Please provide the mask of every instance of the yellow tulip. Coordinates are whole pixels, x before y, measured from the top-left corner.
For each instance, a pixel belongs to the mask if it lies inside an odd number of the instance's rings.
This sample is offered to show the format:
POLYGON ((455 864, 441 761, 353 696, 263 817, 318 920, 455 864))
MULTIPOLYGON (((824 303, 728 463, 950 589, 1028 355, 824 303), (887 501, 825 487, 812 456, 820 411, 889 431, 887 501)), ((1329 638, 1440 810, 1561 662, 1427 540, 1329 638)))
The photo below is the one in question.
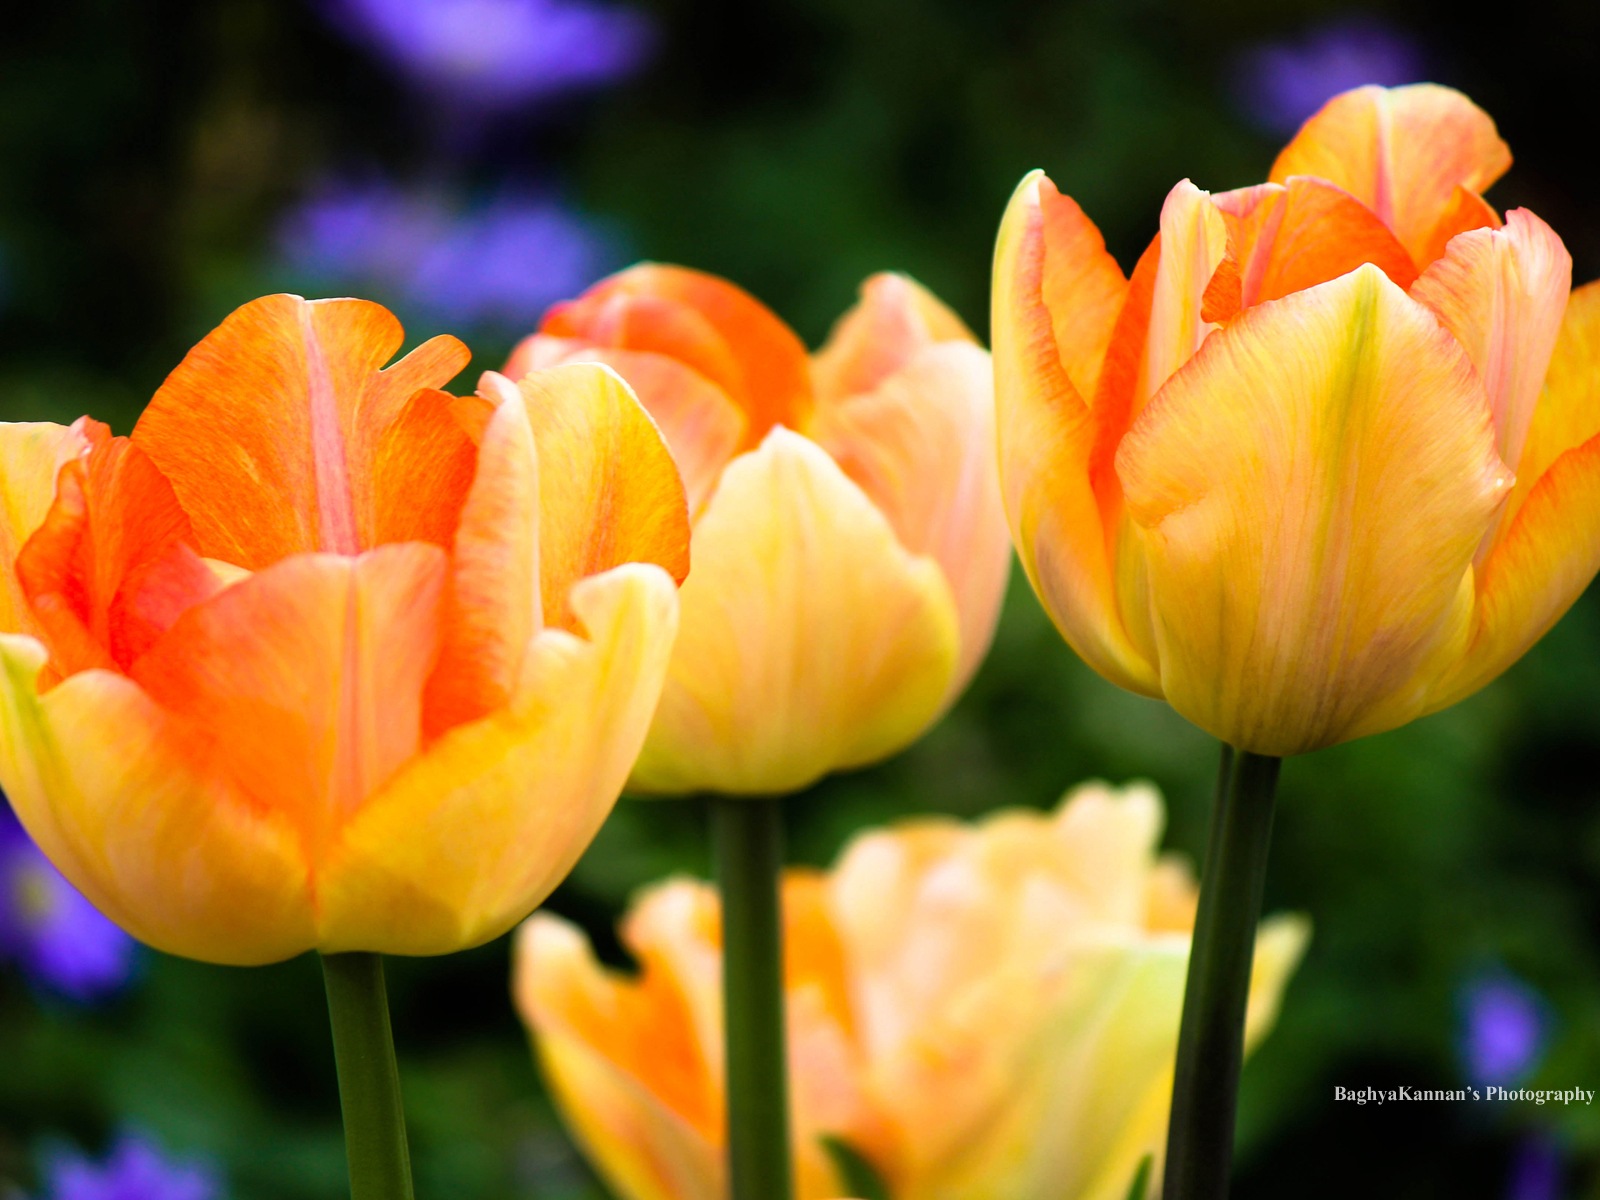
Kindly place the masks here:
POLYGON ((1332 99, 1279 155, 1268 184, 1212 195, 1181 181, 1166 198, 1157 237, 1127 280, 1078 206, 1038 172, 1022 181, 1006 214, 996 249, 993 321, 1002 488, 1014 538, 1035 589, 1073 649, 1110 681, 1169 702, 1184 716, 1239 749, 1281 757, 1392 728, 1453 703, 1485 685, 1523 654, 1572 604, 1600 565, 1600 289, 1570 290, 1570 258, 1556 234, 1526 209, 1500 217, 1479 195, 1511 162, 1490 118, 1458 93, 1431 84, 1392 89, 1366 87, 1332 99))
MULTIPOLYGON (((791 869, 784 882, 789 1048, 801 1199, 838 1195, 842 1183, 821 1138, 839 1137, 870 1162, 897 1200, 1122 1200, 1143 1157, 1161 1154, 1196 897, 1184 864, 1155 853, 1163 810, 1154 788, 1088 785, 1073 791, 1053 814, 1003 812, 974 825, 926 819, 860 834, 829 874, 791 869)), ((703 1200, 724 1195, 719 920, 716 895, 702 883, 675 879, 643 893, 623 924, 623 939, 641 966, 636 977, 600 968, 581 932, 558 917, 537 913, 518 934, 514 993, 569 1129, 623 1200, 703 1200)), ((1250 1039, 1266 1033, 1309 933, 1302 917, 1277 917, 1263 924, 1257 944, 1249 1012, 1250 1039)))
POLYGON ((876 275, 821 352, 809 358, 796 336, 759 302, 725 281, 683 268, 645 264, 602 282, 577 300, 556 307, 511 359, 507 374, 559 363, 603 361, 627 379, 660 426, 684 477, 693 516, 693 570, 682 591, 681 631, 660 710, 632 780, 641 791, 767 794, 796 791, 831 771, 880 760, 911 742, 958 696, 990 645, 1010 557, 994 466, 992 379, 987 356, 953 315, 918 285, 899 275, 876 275))
POLYGON ((436 390, 467 365, 466 347, 437 337, 385 369, 403 339, 399 323, 377 304, 272 296, 240 308, 186 357, 152 400, 130 438, 114 438, 103 425, 0 425, 0 783, 29 833, 78 890, 138 938, 173 953, 234 965, 277 961, 308 949, 432 955, 484 942, 521 920, 564 876, 609 812, 639 749, 662 684, 678 612, 674 581, 687 571, 687 510, 680 481, 655 428, 621 380, 601 366, 571 366, 532 374, 518 386, 490 373, 479 396, 460 399, 436 390))

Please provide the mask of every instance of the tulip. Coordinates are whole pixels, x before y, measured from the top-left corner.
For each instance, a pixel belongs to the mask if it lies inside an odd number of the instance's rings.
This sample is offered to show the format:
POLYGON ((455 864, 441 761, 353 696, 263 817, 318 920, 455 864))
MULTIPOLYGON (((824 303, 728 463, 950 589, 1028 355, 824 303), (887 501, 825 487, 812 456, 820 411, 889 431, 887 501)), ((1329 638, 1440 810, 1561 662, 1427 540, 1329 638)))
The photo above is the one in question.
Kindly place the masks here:
MULTIPOLYGON (((1089 784, 1072 791, 1054 813, 1004 812, 972 825, 928 818, 859 834, 829 873, 791 869, 785 876, 786 986, 792 1015, 789 1042, 801 1200, 840 1195, 844 1182, 823 1138, 839 1138, 871 1165, 896 1200, 1123 1200, 1144 1156, 1160 1154, 1196 889, 1182 861, 1155 853, 1163 810, 1153 787, 1089 784)), ((582 933, 558 917, 537 913, 516 936, 515 995, 568 1128, 621 1200, 706 1200, 728 1194, 722 1171, 718 904, 711 888, 679 878, 643 892, 622 925, 623 940, 640 964, 636 976, 601 968, 582 933)), ((1256 950, 1250 1000, 1251 1038, 1265 1035, 1309 933, 1304 918, 1280 917, 1264 923, 1256 950)))
POLYGON ((1237 748, 1264 755, 1291 755, 1395 727, 1466 697, 1511 665, 1575 600, 1600 565, 1600 410, 1590 403, 1600 368, 1600 288, 1570 292, 1570 257, 1551 228, 1526 209, 1500 217, 1479 195, 1511 162, 1490 118, 1460 94, 1431 84, 1392 89, 1365 87, 1330 100, 1277 158, 1269 183, 1210 196, 1184 180, 1165 199, 1160 234, 1126 280, 1088 218, 1041 173, 1026 177, 1007 210, 996 253, 994 329, 1002 487, 1014 537, 1033 586, 1073 649, 1112 682, 1166 700, 1184 716, 1237 748))
POLYGON ((661 706, 631 783, 642 792, 765 795, 798 791, 829 772, 869 764, 904 748, 944 711, 969 681, 992 639, 1010 556, 994 464, 989 358, 951 312, 903 275, 875 275, 819 353, 809 358, 797 337, 768 309, 729 282, 683 268, 645 264, 603 281, 574 302, 558 305, 513 355, 506 374, 571 362, 605 362, 630 383, 660 427, 683 475, 693 516, 694 571, 683 586, 681 628, 661 706))
POLYGON ((1426 85, 1352 90, 1329 101, 1278 156, 1267 184, 1212 195, 1183 180, 1165 198, 1158 235, 1126 279, 1088 218, 1041 173, 1027 176, 1012 199, 997 241, 993 306, 1000 470, 1008 517, 1029 579, 1068 642, 1104 677, 1168 703, 1225 743, 1183 1024, 1164 1194, 1168 1200, 1206 1200, 1226 1196, 1249 940, 1259 905, 1280 758, 1393 728, 1454 703, 1490 682, 1545 633, 1600 569, 1600 411, 1589 401, 1600 380, 1600 288, 1571 289, 1571 259, 1555 232, 1527 209, 1501 215, 1480 196, 1511 164, 1491 119, 1457 91, 1426 85))

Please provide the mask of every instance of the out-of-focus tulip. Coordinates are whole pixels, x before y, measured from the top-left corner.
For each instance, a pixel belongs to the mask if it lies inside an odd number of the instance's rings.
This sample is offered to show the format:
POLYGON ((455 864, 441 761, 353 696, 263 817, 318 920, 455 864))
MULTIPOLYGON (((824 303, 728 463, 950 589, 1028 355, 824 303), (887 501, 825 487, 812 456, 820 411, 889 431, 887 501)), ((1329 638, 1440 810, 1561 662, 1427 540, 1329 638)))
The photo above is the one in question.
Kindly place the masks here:
POLYGON ((1365 87, 1330 100, 1280 155, 1266 184, 1211 196, 1184 180, 1167 196, 1157 237, 1127 280, 1078 206, 1040 173, 1023 180, 1007 212, 997 247, 993 313, 1002 486, 1016 544, 1036 590, 1074 650, 1114 683, 1167 700, 1183 715, 1234 746, 1268 756, 1302 752, 1397 726, 1462 699, 1506 669, 1562 615, 1600 567, 1600 291, 1593 284, 1570 295, 1570 259, 1557 235, 1526 209, 1501 217, 1479 195, 1511 162, 1490 118, 1458 93, 1430 84, 1392 89, 1365 87))
MULTIPOLYGON (((1182 863, 1154 853, 1162 821, 1161 798, 1147 785, 1117 790, 1091 783, 1070 794, 1054 814, 1006 812, 972 825, 929 819, 861 834, 829 874, 790 870, 784 884, 790 1053, 801 1198, 838 1195, 840 1181, 820 1138, 840 1137, 874 1166, 896 1200, 1122 1200, 1144 1155, 1161 1153, 1195 903, 1195 887, 1182 863)), ((645 892, 626 920, 622 935, 642 968, 636 978, 601 969, 578 929, 540 913, 522 927, 517 948, 516 997, 567 1123, 615 1191, 627 1200, 696 1200, 723 1195, 719 916, 715 894, 703 884, 678 879, 645 892)), ((1261 926, 1251 990, 1250 1037, 1265 1034, 1309 932, 1302 918, 1279 916, 1261 926)))
POLYGON ((726 281, 682 268, 645 264, 613 277, 547 314, 540 331, 517 348, 507 372, 576 361, 603 361, 627 379, 660 426, 684 476, 694 523, 694 569, 682 591, 682 626, 661 708, 633 779, 643 791, 766 794, 795 791, 831 771, 880 760, 911 742, 954 700, 976 669, 992 638, 1010 560, 994 462, 991 368, 987 356, 953 314, 913 281, 898 275, 875 275, 822 350, 810 359, 796 336, 769 310, 726 281))
POLYGON ((0 424, 0 784, 38 846, 98 908, 141 939, 167 951, 222 963, 257 964, 315 950, 437 954, 489 940, 522 918, 566 873, 612 806, 642 741, 664 677, 689 537, 681 484, 653 424, 613 372, 586 365, 533 374, 518 385, 490 373, 476 398, 438 392, 468 361, 464 345, 437 337, 385 370, 403 335, 390 313, 368 302, 272 296, 237 310, 170 374, 128 439, 86 419, 71 427, 0 424))

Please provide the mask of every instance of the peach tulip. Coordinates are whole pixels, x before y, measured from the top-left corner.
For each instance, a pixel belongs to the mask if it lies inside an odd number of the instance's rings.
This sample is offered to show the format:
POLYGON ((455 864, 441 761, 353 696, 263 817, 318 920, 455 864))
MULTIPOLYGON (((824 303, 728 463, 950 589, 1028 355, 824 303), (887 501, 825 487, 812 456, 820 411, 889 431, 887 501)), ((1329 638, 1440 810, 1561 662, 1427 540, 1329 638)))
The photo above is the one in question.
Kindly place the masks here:
POLYGON ((517 348, 507 372, 584 360, 606 363, 628 380, 660 426, 685 479, 693 521, 694 569, 682 591, 682 625, 662 703, 632 782, 645 791, 771 794, 801 789, 830 771, 878 761, 914 740, 962 691, 991 641, 1008 570, 1009 552, 994 463, 992 381, 988 357, 954 315, 914 282, 900 275, 876 275, 815 357, 772 312, 726 281, 682 268, 647 264, 622 272, 547 314, 540 331, 517 348))
MULTIPOLYGON (((829 874, 791 869, 784 880, 790 1056, 800 1200, 837 1195, 842 1184, 822 1138, 840 1138, 874 1167, 896 1200, 1124 1200, 1141 1160, 1161 1151, 1196 896, 1186 865, 1155 853, 1163 807, 1153 787, 1090 784, 1073 791, 1053 814, 1007 811, 973 825, 929 818, 860 834, 829 874)), ((710 1200, 723 1195, 719 915, 714 892, 701 883, 677 879, 644 892, 626 919, 622 937, 641 965, 636 977, 601 968, 581 932, 560 918, 537 913, 518 934, 514 993, 568 1127, 622 1200, 710 1200)), ((1249 1037, 1266 1033, 1309 933, 1302 917, 1277 917, 1262 924, 1249 999, 1249 1037)))
POLYGON ((72 426, 0 424, 0 782, 28 831, 68 879, 113 920, 156 948, 218 963, 261 964, 309 950, 434 954, 485 942, 523 918, 567 872, 616 800, 662 688, 677 612, 674 578, 687 572, 687 512, 681 484, 655 428, 618 377, 600 366, 557 367, 514 384, 489 374, 480 396, 460 399, 438 390, 467 364, 464 345, 436 337, 387 369, 403 333, 388 311, 364 301, 271 296, 243 306, 195 348, 159 389, 128 439, 87 418, 72 426))
POLYGON ((1157 236, 1127 279, 1082 211, 1039 172, 1024 179, 1006 214, 996 250, 993 317, 1002 485, 1014 538, 1035 589, 1071 646, 1101 674, 1127 688, 1164 699, 1200 727, 1243 750, 1281 757, 1392 728, 1463 699, 1507 669, 1564 613, 1600 566, 1600 290, 1593 284, 1570 295, 1570 256, 1546 223, 1524 209, 1501 216, 1479 196, 1511 162, 1489 116, 1449 88, 1359 88, 1328 101, 1279 156, 1267 184, 1212 195, 1184 180, 1167 195, 1157 236))

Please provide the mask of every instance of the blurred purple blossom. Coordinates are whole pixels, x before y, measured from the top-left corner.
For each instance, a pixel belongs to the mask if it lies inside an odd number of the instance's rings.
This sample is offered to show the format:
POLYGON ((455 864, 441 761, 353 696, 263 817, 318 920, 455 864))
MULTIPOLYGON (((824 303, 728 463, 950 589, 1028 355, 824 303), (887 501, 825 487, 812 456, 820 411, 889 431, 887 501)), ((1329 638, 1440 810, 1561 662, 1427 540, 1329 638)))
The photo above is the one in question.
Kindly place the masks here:
POLYGON ((136 964, 137 947, 133 940, 78 893, 33 844, 5 802, 0 797, 0 962, 15 962, 35 985, 79 1003, 102 999, 129 981, 136 964))
POLYGON ((499 327, 515 333, 531 328, 546 307, 560 298, 577 293, 616 264, 616 256, 604 231, 594 222, 546 197, 510 193, 474 207, 460 207, 438 192, 406 190, 384 182, 336 184, 319 191, 287 216, 280 229, 279 247, 285 266, 310 285, 361 290, 418 318, 458 326, 499 327))
POLYGON ((1281 134, 1292 133, 1327 100, 1338 93, 1366 84, 1392 86, 1417 81, 1425 75, 1424 57, 1416 43, 1394 27, 1370 17, 1347 17, 1317 25, 1296 38, 1259 43, 1242 51, 1237 60, 1236 94, 1247 118, 1266 131, 1281 134))
POLYGON ((1562 1193, 1562 1156, 1559 1147, 1546 1136, 1534 1135, 1524 1140, 1518 1147, 1514 1155, 1507 1192, 1507 1200, 1560 1200, 1562 1193))
POLYGON ((633 9, 581 0, 324 0, 323 7, 338 27, 388 61, 418 87, 447 102, 485 114, 520 109, 560 95, 617 81, 642 66, 653 41, 653 30, 645 15, 633 9))
POLYGON ((1460 1004, 1462 1017, 1461 1054, 1467 1073, 1475 1084, 1500 1086, 1518 1083, 1536 1067, 1546 1045, 1549 1025, 1545 1001, 1530 985, 1507 973, 1498 972, 1473 979, 1462 990, 1460 1004))
POLYGON ((40 1200, 216 1200, 223 1193, 215 1170, 196 1160, 168 1160, 151 1140, 132 1133, 122 1135, 100 1163, 76 1151, 64 1148, 47 1154, 42 1168, 47 1191, 40 1200))

